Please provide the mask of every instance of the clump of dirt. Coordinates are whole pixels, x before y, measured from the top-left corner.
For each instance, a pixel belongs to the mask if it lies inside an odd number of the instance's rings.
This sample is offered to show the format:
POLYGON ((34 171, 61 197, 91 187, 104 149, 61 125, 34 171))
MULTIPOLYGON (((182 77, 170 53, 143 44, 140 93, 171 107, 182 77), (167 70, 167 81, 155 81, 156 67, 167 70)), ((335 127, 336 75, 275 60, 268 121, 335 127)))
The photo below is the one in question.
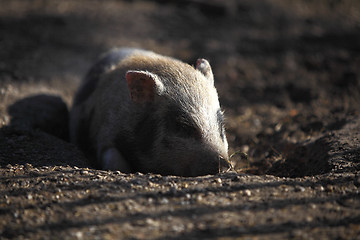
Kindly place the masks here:
POLYGON ((64 140, 67 141, 69 140, 69 129, 68 125, 69 121, 69 114, 67 106, 64 102, 61 97, 42 94, 28 97, 22 99, 9 106, 8 111, 11 117, 11 125, 17 128, 25 129, 38 129, 64 140))

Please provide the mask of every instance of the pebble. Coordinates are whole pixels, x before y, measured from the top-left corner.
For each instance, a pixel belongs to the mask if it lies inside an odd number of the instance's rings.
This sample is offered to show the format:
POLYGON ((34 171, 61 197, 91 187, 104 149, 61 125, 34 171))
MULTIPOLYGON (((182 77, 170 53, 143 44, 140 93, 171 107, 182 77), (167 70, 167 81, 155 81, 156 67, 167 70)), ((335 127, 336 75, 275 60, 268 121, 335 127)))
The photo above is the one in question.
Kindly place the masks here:
POLYGON ((249 146, 247 145, 242 145, 240 149, 240 151, 247 153, 249 150, 249 146))
POLYGON ((156 221, 155 221, 152 219, 151 218, 147 218, 145 221, 147 225, 151 225, 155 227, 157 227, 161 225, 156 221))
POLYGON ((217 178, 214 180, 218 183, 222 183, 222 182, 221 178, 217 178))
POLYGON ((170 201, 166 198, 162 198, 161 200, 161 204, 168 204, 169 202, 170 201))
POLYGON ((75 233, 75 237, 78 239, 82 239, 83 237, 83 233, 79 231, 75 233))
POLYGON ((334 187, 331 185, 327 185, 326 187, 326 191, 329 192, 333 192, 334 191, 334 187))
POLYGON ((172 226, 172 230, 176 232, 181 232, 185 230, 185 226, 181 224, 177 225, 172 226))
POLYGON ((249 189, 245 189, 247 190, 244 190, 244 194, 247 196, 251 196, 251 191, 249 189))
POLYGON ((301 186, 295 186, 295 191, 298 192, 304 192, 305 190, 305 188, 301 186))

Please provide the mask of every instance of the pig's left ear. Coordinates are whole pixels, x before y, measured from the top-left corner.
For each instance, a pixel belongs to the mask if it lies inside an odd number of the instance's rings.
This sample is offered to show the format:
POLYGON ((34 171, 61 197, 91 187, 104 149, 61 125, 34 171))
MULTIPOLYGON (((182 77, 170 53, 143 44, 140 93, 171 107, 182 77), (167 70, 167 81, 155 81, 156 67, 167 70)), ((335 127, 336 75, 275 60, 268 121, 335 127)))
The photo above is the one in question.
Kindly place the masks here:
POLYGON ((146 71, 135 71, 131 70, 126 73, 126 78, 131 99, 133 101, 137 103, 145 103, 154 101, 156 95, 160 95, 162 92, 164 87, 157 75, 146 71))
POLYGON ((200 58, 200 59, 197 60, 196 65, 196 69, 200 71, 203 75, 213 83, 214 82, 214 78, 211 67, 208 61, 205 59, 200 58))

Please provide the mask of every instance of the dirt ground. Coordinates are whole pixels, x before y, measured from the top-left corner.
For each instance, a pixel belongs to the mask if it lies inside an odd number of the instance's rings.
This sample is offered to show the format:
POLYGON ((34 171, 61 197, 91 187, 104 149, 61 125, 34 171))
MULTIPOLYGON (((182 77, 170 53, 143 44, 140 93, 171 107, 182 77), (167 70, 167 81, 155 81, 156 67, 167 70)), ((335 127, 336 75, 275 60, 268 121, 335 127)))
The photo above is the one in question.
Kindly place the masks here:
POLYGON ((360 2, 349 0, 272 0, 250 1, 221 0, 87 1, 0 0, 0 239, 283 239, 360 239, 360 2), (231 152, 240 151, 247 154, 248 160, 240 153, 231 159, 236 170, 215 175, 189 178, 138 173, 131 174, 93 169, 77 147, 68 142, 68 112, 74 92, 85 73, 101 53, 115 46, 127 46, 143 48, 176 57, 193 65, 199 56, 209 59, 214 70, 216 84, 227 119, 227 134, 231 152))

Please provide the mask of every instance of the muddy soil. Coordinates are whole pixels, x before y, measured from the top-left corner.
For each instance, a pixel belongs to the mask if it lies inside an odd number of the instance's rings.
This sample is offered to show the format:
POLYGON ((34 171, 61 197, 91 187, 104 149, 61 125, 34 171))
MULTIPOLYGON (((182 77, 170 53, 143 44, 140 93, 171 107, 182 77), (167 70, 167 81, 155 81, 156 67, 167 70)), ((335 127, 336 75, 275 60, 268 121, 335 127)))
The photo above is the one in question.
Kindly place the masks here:
POLYGON ((1 0, 0 16, 0 239, 228 239, 233 238, 268 239, 360 239, 360 78, 360 2, 351 0, 293 1, 278 0, 246 1, 187 0, 183 1, 75 1, 1 0), (124 174, 117 171, 104 171, 93 168, 81 152, 68 141, 68 112, 74 92, 85 73, 101 53, 115 46, 127 46, 144 48, 176 57, 193 65, 199 56, 209 59, 213 68, 216 84, 227 119, 227 133, 231 153, 241 151, 231 159, 235 170, 215 175, 188 178, 147 173, 124 174))

